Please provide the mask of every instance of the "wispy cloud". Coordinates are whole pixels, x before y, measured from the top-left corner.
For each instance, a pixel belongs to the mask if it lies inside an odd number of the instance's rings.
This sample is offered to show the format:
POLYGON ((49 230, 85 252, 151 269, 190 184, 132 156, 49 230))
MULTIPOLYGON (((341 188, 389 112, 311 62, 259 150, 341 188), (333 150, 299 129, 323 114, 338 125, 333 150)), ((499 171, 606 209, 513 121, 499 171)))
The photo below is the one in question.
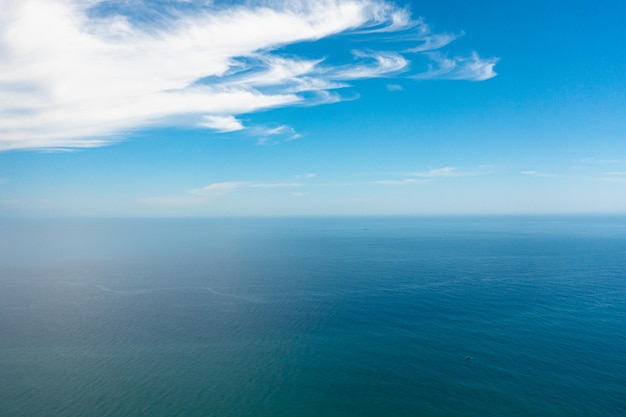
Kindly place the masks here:
POLYGON ((428 180, 424 179, 419 179, 407 178, 409 179, 393 180, 380 180, 372 181, 368 182, 368 184, 377 185, 400 185, 419 184, 423 184, 428 182, 428 180))
POLYGON ((599 179, 604 182, 615 183, 626 183, 626 177, 603 177, 599 179))
POLYGON ((119 140, 131 131, 151 126, 193 126, 229 133, 246 128, 237 116, 272 108, 296 105, 315 105, 339 101, 343 97, 337 92, 353 80, 378 77, 395 77, 482 80, 492 77, 496 59, 483 59, 474 54, 469 57, 451 57, 440 51, 457 36, 433 33, 423 21, 412 19, 408 10, 382 0, 304 0, 285 2, 256 0, 228 6, 204 1, 152 2, 127 2, 108 0, 3 0, 0 22, 0 150, 83 148, 103 146, 119 140), (330 56, 337 51, 320 51, 317 59, 283 54, 281 47, 305 41, 314 41, 341 33, 351 40, 366 40, 379 50, 355 50, 347 62, 330 65, 330 56), (432 61, 429 69, 419 74, 409 63, 417 56, 432 61))
POLYGON ((605 182, 609 182, 626 183, 626 172, 616 171, 612 172, 607 172, 603 174, 606 175, 600 179, 605 182))
POLYGON ((492 78, 497 75, 494 68, 498 61, 498 58, 481 59, 477 53, 473 53, 470 57, 450 57, 438 52, 430 52, 428 55, 434 63, 428 65, 428 71, 416 75, 412 78, 421 79, 438 79, 459 80, 482 81, 492 78))
POLYGON ((245 189, 258 188, 266 189, 275 188, 291 188, 303 186, 305 184, 294 182, 262 182, 240 181, 230 181, 226 182, 222 182, 212 183, 200 188, 190 190, 189 193, 196 195, 221 195, 245 189))
POLYGON ((402 178, 386 179, 370 181, 366 182, 366 184, 377 185, 397 185, 420 184, 428 183, 434 180, 450 178, 470 177, 491 174, 492 172, 489 166, 482 166, 477 169, 472 171, 460 170, 457 167, 449 166, 444 167, 430 169, 425 171, 421 171, 394 173, 395 176, 402 175, 402 178))
POLYGON ((285 188, 300 187, 304 185, 305 184, 293 182, 280 182, 276 183, 251 183, 248 188, 285 188))
POLYGON ((406 175, 415 177, 424 178, 441 178, 460 177, 464 177, 481 175, 485 175, 490 172, 483 169, 476 171, 459 171, 457 167, 448 166, 444 167, 432 169, 426 171, 405 173, 406 175))
POLYGON ((241 181, 230 181, 228 182, 222 182, 212 183, 200 188, 193 189, 189 191, 192 194, 198 195, 215 194, 222 194, 234 191, 243 188, 247 187, 250 183, 241 181))
POLYGON ((2 184, 8 182, 8 179, 4 178, 0 178, 0 184, 2 184))
POLYGON ((330 79, 341 80, 354 80, 371 78, 386 77, 403 70, 407 68, 409 62, 405 57, 398 53, 392 52, 377 52, 353 51, 353 56, 362 62, 358 65, 347 65, 344 67, 329 69, 328 76, 330 79))
POLYGON ((221 132, 230 132, 234 131, 243 130, 244 128, 243 124, 233 116, 216 116, 208 115, 203 117, 201 121, 198 124, 198 126, 207 128, 214 129, 221 132))
POLYGON ((441 177, 447 177, 458 176, 458 172, 456 167, 441 167, 443 168, 438 168, 420 172, 416 172, 408 173, 407 175, 426 178, 441 177))
POLYGON ((249 133, 257 138, 257 143, 261 145, 274 145, 280 143, 280 141, 290 141, 298 139, 303 136, 292 127, 287 125, 280 125, 278 126, 254 126, 250 129, 249 133))
POLYGON ((527 170, 519 172, 521 175, 537 177, 555 177, 558 175, 554 174, 544 173, 534 170, 527 170))
POLYGON ((422 23, 423 27, 427 29, 421 36, 418 40, 421 42, 418 46, 407 49, 406 53, 407 52, 415 53, 420 52, 432 51, 443 48, 455 40, 459 37, 459 35, 449 34, 431 34, 428 26, 422 23))
POLYGON ((148 197, 139 199, 138 202, 144 204, 159 206, 169 206, 173 207, 180 206, 187 206, 197 204, 201 204, 203 200, 195 196, 177 196, 173 197, 148 197))
POLYGON ((612 159, 605 159, 589 158, 585 158, 580 160, 581 163, 588 164, 614 164, 622 162, 620 160, 612 159))
POLYGON ((294 179, 300 180, 303 179, 313 179, 317 177, 317 174, 315 173, 305 173, 307 174, 303 174, 294 176, 294 179))

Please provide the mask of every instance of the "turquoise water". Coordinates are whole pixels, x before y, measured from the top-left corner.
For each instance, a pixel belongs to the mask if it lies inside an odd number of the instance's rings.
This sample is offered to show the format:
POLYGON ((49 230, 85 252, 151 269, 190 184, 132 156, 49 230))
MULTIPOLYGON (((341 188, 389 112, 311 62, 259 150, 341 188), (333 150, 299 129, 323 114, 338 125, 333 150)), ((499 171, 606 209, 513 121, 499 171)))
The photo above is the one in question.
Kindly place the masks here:
POLYGON ((318 416, 626 416, 626 217, 505 217, 501 218, 404 218, 141 220, 0 220, 0 416, 256 416, 281 417, 318 416))

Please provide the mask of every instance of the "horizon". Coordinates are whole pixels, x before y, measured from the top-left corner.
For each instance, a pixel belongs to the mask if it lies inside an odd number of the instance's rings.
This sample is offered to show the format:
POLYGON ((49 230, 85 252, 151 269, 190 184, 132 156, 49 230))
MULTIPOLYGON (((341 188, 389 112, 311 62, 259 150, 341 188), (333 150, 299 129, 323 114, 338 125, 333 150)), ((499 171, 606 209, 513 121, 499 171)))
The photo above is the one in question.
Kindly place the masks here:
POLYGON ((437 214, 334 214, 308 215, 304 214, 284 215, 224 215, 202 216, 94 216, 30 216, 0 217, 0 221, 29 220, 37 221, 72 220, 96 220, 177 220, 301 220, 330 220, 334 219, 357 220, 438 220, 478 220, 482 219, 489 220, 505 219, 515 220, 526 219, 530 220, 571 219, 615 219, 626 218, 626 213, 503 213, 487 214, 483 213, 437 214))

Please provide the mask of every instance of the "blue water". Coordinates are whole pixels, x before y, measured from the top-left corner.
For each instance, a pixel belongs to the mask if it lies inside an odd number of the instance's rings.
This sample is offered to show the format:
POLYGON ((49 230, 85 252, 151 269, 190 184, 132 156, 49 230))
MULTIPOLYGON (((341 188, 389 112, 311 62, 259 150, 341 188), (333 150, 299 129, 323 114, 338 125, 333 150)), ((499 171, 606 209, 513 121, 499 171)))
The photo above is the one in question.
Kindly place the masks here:
POLYGON ((465 218, 210 219, 180 220, 0 220, 0 416, 142 416, 289 417, 312 416, 499 416, 626 416, 626 217, 465 218))

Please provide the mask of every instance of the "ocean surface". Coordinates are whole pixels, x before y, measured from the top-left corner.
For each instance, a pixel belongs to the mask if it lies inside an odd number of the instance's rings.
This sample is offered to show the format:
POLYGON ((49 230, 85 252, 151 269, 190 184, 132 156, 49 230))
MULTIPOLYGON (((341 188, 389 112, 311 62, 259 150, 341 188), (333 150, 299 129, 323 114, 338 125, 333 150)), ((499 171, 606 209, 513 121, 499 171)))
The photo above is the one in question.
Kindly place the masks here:
POLYGON ((537 416, 626 417, 626 217, 453 217, 447 218, 372 218, 128 220, 0 220, 0 417, 162 416, 268 417, 537 416))

